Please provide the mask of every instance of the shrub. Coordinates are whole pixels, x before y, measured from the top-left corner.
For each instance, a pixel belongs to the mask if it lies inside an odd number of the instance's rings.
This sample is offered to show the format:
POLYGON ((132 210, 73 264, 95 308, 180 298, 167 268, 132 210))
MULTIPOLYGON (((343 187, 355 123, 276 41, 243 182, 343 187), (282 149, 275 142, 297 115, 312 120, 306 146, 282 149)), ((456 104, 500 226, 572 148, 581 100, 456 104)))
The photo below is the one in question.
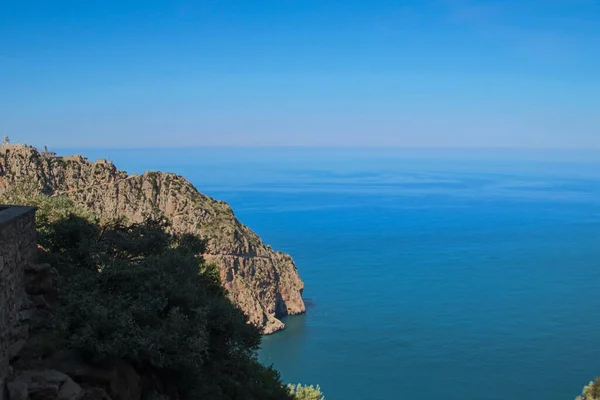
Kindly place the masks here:
POLYGON ((214 267, 206 264, 196 254, 202 243, 188 236, 176 237, 165 232, 164 224, 153 221, 125 226, 119 223, 99 228, 74 215, 50 226, 54 240, 48 242, 49 251, 61 254, 77 266, 68 273, 61 291, 61 306, 58 318, 60 331, 68 344, 92 362, 104 362, 120 359, 128 360, 139 370, 158 371, 163 378, 176 388, 177 394, 186 398, 192 396, 227 399, 287 399, 288 395, 276 374, 260 365, 255 359, 260 342, 259 332, 251 325, 247 324, 243 313, 228 300, 214 267))
POLYGON ((295 400, 326 400, 320 389, 318 385, 316 387, 312 386, 304 386, 300 384, 295 385, 288 385, 288 390, 295 400))
POLYGON ((58 304, 55 314, 55 324, 59 342, 77 351, 90 363, 109 363, 119 359, 127 360, 141 373, 147 372, 158 377, 167 397, 185 399, 245 399, 286 400, 292 398, 275 370, 263 366, 255 359, 261 338, 257 328, 247 323, 242 311, 231 303, 220 283, 218 270, 197 255, 203 251, 203 243, 192 235, 175 235, 168 232, 168 223, 153 218, 139 224, 127 224, 123 221, 98 222, 63 198, 17 193, 13 191, 7 195, 13 204, 30 204, 38 207, 38 225, 39 241, 48 251, 48 257, 62 273, 58 304))
POLYGON ((586 386, 584 388, 582 392, 582 396, 581 396, 576 399, 595 400, 600 400, 600 377, 596 377, 594 381, 592 381, 586 386))
POLYGON ((148 218, 144 223, 128 224, 121 220, 100 222, 65 198, 43 196, 33 185, 4 192, 3 200, 15 204, 26 204, 38 207, 37 220, 39 241, 48 251, 47 256, 61 272, 61 283, 55 321, 58 334, 57 342, 76 350, 88 361, 94 363, 108 363, 120 359, 128 360, 139 371, 159 378, 163 391, 154 395, 164 398, 197 399, 324 400, 319 387, 305 386, 284 386, 277 371, 258 362, 256 356, 261 338, 258 330, 247 322, 241 310, 230 302, 219 281, 219 271, 215 266, 207 264, 198 255, 204 250, 204 243, 192 235, 175 235, 168 232, 169 224, 157 218, 148 218))

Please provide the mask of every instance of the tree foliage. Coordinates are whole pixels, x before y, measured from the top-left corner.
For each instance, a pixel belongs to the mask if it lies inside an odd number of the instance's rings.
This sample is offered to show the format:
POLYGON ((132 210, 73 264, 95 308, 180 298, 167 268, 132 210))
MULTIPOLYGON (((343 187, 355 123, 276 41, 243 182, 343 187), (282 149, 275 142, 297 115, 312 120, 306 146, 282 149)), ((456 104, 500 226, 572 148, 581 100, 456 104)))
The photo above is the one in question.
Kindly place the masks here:
POLYGON ((583 388, 582 395, 578 396, 576 400, 600 400, 600 377, 596 377, 594 381, 590 381, 588 385, 583 388))
POLYGON ((38 207, 38 242, 49 252, 46 256, 60 271, 61 279, 55 323, 63 344, 78 351, 83 358, 93 363, 108 363, 121 359, 127 360, 139 371, 159 378, 165 395, 172 398, 191 399, 292 399, 277 372, 258 363, 255 356, 261 339, 258 329, 247 323, 242 311, 231 303, 221 285, 215 267, 207 264, 198 255, 203 250, 203 242, 190 235, 169 234, 167 222, 149 219, 141 223, 128 224, 123 221, 100 223, 76 207, 67 199, 14 191, 3 195, 3 201, 15 204, 26 204, 38 207))
POLYGON ((44 196, 32 185, 22 185, 4 193, 0 200, 6 203, 37 206, 38 241, 48 252, 46 257, 62 273, 55 322, 61 343, 78 351, 83 358, 93 363, 108 363, 121 359, 127 360, 139 371, 159 378, 163 397, 186 399, 270 399, 323 400, 319 387, 283 385, 279 373, 272 368, 261 365, 256 357, 261 338, 258 330, 247 322, 241 310, 231 303, 220 283, 218 270, 198 256, 203 250, 205 244, 191 234, 178 235, 170 232, 168 221, 148 217, 143 223, 128 223, 122 220, 100 222, 65 198, 44 196))
POLYGON ((36 207, 36 224, 38 231, 38 242, 42 244, 49 240, 54 233, 50 230, 50 226, 55 223, 69 218, 72 216, 77 216, 91 222, 95 221, 90 213, 78 207, 66 197, 58 196, 48 196, 43 194, 43 189, 38 186, 35 182, 29 180, 25 180, 11 186, 0 195, 0 203, 18 205, 24 205, 36 207))
POLYGON ((295 400, 326 400, 320 389, 318 385, 316 387, 312 386, 298 384, 296 385, 288 385, 288 389, 295 400))

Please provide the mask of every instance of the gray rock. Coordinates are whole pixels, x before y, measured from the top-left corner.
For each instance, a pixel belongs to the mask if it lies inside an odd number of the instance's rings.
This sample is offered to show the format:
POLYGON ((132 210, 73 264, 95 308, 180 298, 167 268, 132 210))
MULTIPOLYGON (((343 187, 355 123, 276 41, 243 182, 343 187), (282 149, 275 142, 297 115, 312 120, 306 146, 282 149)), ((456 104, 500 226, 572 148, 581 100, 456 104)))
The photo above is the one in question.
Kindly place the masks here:
POLYGON ((20 339, 12 343, 7 350, 8 357, 10 361, 14 360, 25 346, 28 340, 24 339, 20 339))
POLYGON ((100 388, 94 387, 90 387, 92 388, 85 388, 79 400, 112 400, 105 390, 100 388))
POLYGON ((7 383, 7 388, 9 400, 29 400, 29 395, 27 383, 23 381, 15 381, 7 383))
POLYGON ((10 331, 10 336, 11 340, 14 340, 25 339, 28 337, 29 329, 29 325, 25 324, 17 324, 11 328, 10 331))
POLYGON ((81 395, 82 391, 81 387, 77 384, 68 376, 60 371, 52 370, 45 370, 35 371, 31 370, 22 372, 15 377, 7 386, 9 392, 10 400, 77 400, 81 395))
MULTIPOLYGON (((205 261, 218 265, 222 283, 233 301, 244 311, 250 323, 260 328, 263 333, 272 333, 285 327, 280 318, 290 315, 302 313, 306 310, 302 297, 303 285, 291 256, 271 249, 253 232, 236 218, 230 206, 200 193, 193 185, 182 177, 173 174, 157 172, 147 172, 142 175, 130 175, 107 163, 92 163, 81 157, 46 158, 34 148, 24 147, 0 154, 0 160, 5 173, 0 177, 0 195, 4 189, 21 182, 31 182, 47 194, 65 196, 97 218, 106 219, 122 218, 131 223, 143 221, 148 214, 160 213, 172 223, 172 230, 181 233, 189 233, 206 240, 205 261)), ((28 288, 34 295, 50 287, 50 279, 29 282, 28 288)), ((49 267, 43 264, 31 265, 32 272, 47 274, 49 267)))
POLYGON ((57 400, 75 400, 80 397, 82 393, 82 388, 70 378, 62 384, 58 393, 57 400))
POLYGON ((83 385, 99 386, 105 389, 112 399, 119 400, 140 400, 142 389, 141 379, 133 367, 125 361, 121 361, 111 366, 103 368, 91 366, 82 361, 75 351, 67 350, 63 350, 55 354, 47 360, 48 365, 65 372, 77 382, 83 385))

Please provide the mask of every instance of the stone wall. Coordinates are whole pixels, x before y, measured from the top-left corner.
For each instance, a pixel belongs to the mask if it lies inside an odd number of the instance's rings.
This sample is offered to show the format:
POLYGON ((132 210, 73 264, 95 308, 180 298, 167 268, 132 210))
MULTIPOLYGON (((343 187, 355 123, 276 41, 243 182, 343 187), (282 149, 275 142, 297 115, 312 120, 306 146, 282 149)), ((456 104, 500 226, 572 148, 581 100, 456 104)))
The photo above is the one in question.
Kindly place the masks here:
POLYGON ((35 209, 31 207, 9 206, 0 206, 0 400, 4 400, 4 389, 6 380, 9 373, 9 363, 11 355, 14 351, 15 341, 23 337, 17 338, 15 331, 22 331, 22 326, 19 322, 19 312, 25 299, 24 284, 25 269, 29 266, 35 264, 37 251, 35 220, 35 209))

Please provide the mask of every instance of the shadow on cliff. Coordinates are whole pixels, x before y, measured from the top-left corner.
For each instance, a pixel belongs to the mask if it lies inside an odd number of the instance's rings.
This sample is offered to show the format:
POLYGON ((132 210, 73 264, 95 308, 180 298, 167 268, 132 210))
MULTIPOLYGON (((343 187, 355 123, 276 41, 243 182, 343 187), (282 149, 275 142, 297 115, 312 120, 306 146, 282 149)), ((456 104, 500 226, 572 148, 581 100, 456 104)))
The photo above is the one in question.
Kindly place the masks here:
POLYGON ((14 372, 10 387, 34 393, 39 380, 59 381, 57 388, 67 384, 77 393, 84 392, 93 398, 133 400, 161 397, 173 398, 258 399, 290 399, 290 394, 281 381, 277 372, 258 363, 256 354, 262 337, 256 327, 248 324, 242 311, 231 303, 219 281, 218 269, 205 263, 200 255, 206 244, 193 235, 169 233, 166 221, 148 219, 141 223, 126 225, 120 220, 99 224, 85 215, 76 215, 71 208, 46 214, 41 203, 41 213, 38 219, 38 238, 45 269, 54 271, 52 296, 41 295, 40 303, 46 304, 37 324, 30 326, 30 341, 14 360, 14 372))

